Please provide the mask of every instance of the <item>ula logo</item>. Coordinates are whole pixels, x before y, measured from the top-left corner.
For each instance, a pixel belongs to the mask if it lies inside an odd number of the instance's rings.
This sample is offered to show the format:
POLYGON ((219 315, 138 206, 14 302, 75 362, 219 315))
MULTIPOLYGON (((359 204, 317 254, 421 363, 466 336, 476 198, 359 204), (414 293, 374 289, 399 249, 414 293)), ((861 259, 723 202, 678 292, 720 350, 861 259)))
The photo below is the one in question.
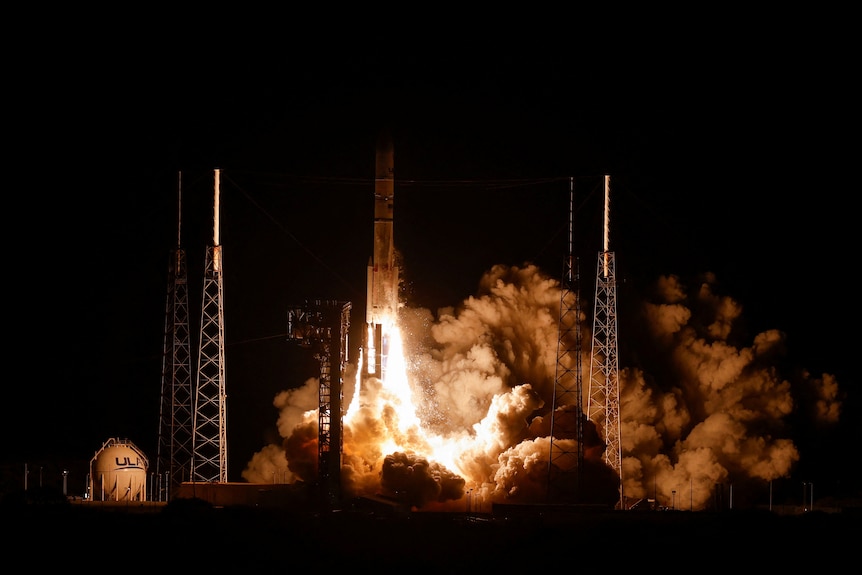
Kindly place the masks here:
POLYGON ((141 463, 139 458, 136 458, 134 464, 128 456, 127 456, 122 458, 118 457, 115 458, 116 465, 119 467, 129 467, 142 468, 141 463))

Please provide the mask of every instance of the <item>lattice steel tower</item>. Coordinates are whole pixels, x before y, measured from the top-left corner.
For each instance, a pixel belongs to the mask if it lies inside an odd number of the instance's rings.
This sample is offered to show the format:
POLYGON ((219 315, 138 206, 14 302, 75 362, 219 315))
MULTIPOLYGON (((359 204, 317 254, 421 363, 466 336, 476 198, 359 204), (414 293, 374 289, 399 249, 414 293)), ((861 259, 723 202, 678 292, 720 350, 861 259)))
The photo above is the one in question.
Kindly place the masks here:
POLYGON ((182 182, 181 172, 178 179, 177 245, 170 253, 169 261, 161 387, 160 419, 158 449, 156 465, 156 484, 159 500, 168 500, 183 481, 191 477, 193 431, 192 414, 193 404, 191 370, 190 335, 186 255, 181 246, 182 182))
POLYGON ((223 272, 222 249, 219 243, 219 187, 220 171, 216 169, 214 175, 214 224, 213 245, 207 248, 204 275, 203 296, 194 417, 193 468, 192 481, 218 482, 227 483, 226 403, 223 304, 223 272))
POLYGON ((548 485, 548 498, 550 502, 565 501, 575 501, 581 498, 581 481, 584 457, 583 434, 583 405, 581 359, 581 320, 578 265, 573 253, 574 180, 570 177, 568 247, 561 284, 560 316, 553 407, 551 413, 551 430, 548 485))
POLYGON ((320 365, 318 419, 318 483, 322 490, 321 494, 330 508, 338 508, 341 503, 341 485, 340 476, 343 441, 343 376, 348 354, 349 317, 352 304, 348 302, 324 301, 317 300, 311 304, 307 303, 304 307, 288 310, 288 339, 312 350, 320 365), (331 373, 334 363, 335 373, 331 373))
POLYGON ((594 306, 589 391, 588 418, 594 422, 606 445, 604 456, 605 461, 620 477, 620 505, 623 501, 621 459, 617 314, 615 268, 614 253, 608 248, 610 177, 606 175, 604 179, 604 205, 603 250, 598 256, 596 288, 594 306))

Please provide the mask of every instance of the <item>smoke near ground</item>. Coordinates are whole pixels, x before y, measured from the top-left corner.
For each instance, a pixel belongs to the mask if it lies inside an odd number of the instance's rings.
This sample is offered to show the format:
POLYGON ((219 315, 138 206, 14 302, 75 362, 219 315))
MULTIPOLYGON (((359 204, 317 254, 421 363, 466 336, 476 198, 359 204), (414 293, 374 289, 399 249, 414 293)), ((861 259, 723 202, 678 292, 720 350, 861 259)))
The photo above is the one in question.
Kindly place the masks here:
MULTIPOLYGON (((555 384, 561 293, 559 282, 532 265, 520 267, 495 266, 482 278, 477 294, 450 308, 435 311, 404 307, 399 315, 400 339, 390 354, 391 369, 403 369, 409 389, 396 392, 377 378, 354 384, 356 369, 352 364, 345 377, 345 405, 342 483, 345 497, 382 495, 395 498, 415 509, 465 509, 465 499, 477 510, 494 503, 547 503, 551 409, 555 384)), ((706 274, 697 285, 687 286, 676 276, 661 276, 639 306, 629 333, 619 332, 627 350, 619 367, 623 494, 630 501, 651 497, 661 504, 698 510, 708 507, 719 485, 733 482, 765 486, 772 480, 788 476, 800 458, 790 420, 821 428, 836 424, 841 412, 841 390, 833 375, 804 373, 791 381, 777 368, 786 353, 784 333, 772 329, 747 338, 738 326, 744 310, 733 298, 716 293, 716 278, 706 274)), ((282 392, 274 400, 282 444, 266 446, 250 460, 242 476, 248 482, 295 481, 314 482, 317 477, 317 422, 318 380, 312 377, 300 388, 282 392)), ((618 476, 601 461, 604 447, 591 423, 584 432, 584 469, 592 494, 607 503, 618 497, 618 476)), ((585 408, 588 397, 590 324, 583 322, 582 376, 585 408)))

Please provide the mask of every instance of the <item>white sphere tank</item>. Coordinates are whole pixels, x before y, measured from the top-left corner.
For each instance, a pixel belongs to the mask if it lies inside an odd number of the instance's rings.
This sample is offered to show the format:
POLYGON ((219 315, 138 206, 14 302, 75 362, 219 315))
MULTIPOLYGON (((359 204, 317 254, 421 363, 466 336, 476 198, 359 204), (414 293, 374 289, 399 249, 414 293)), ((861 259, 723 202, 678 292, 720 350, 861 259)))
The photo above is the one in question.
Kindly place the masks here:
POLYGON ((134 444, 127 440, 109 439, 96 454, 91 461, 89 493, 91 499, 95 501, 146 501, 146 484, 148 462, 146 457, 134 444))

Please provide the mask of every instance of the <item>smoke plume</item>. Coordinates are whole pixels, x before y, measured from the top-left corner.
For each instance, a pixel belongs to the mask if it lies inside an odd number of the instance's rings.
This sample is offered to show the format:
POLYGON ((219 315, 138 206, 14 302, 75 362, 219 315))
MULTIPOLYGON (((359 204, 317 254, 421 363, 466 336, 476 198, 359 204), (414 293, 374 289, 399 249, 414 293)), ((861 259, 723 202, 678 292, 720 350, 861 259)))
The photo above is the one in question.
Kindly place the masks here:
MULTIPOLYGON (((390 362, 400 360, 410 389, 398 394, 378 379, 346 383, 342 477, 344 497, 384 495, 415 509, 465 509, 465 499, 477 509, 490 509, 490 503, 538 503, 547 501, 551 419, 556 376, 561 296, 560 283, 530 264, 522 267, 494 266, 481 280, 478 292, 456 306, 436 311, 404 307, 399 314, 400 339, 390 352, 390 362)), ((783 356, 785 335, 772 329, 743 342, 738 324, 744 310, 732 298, 715 293, 716 279, 708 274, 692 291, 676 276, 660 277, 630 320, 629 333, 620 326, 619 339, 625 341, 619 373, 622 492, 628 502, 654 498, 658 503, 702 509, 709 505, 717 485, 731 481, 762 483, 788 476, 801 455, 791 436, 790 415, 800 411, 798 394, 811 398, 804 414, 814 425, 833 425, 841 414, 840 389, 833 375, 805 376, 792 384, 775 367, 783 356)), ((253 457, 242 476, 248 481, 269 481, 275 475, 294 481, 313 482, 317 476, 317 379, 309 380, 300 388, 280 393, 275 399, 282 444, 267 446, 253 457)), ((592 422, 585 422, 583 488, 592 499, 611 504, 619 497, 620 477, 603 462, 604 445, 592 422)), ((584 321, 580 364, 590 366, 590 324, 584 321)), ((587 409, 589 368, 583 367, 583 409, 587 409)), ((555 414, 557 421, 578 416, 569 406, 555 414)), ((576 439, 558 438, 574 448, 576 439)))

